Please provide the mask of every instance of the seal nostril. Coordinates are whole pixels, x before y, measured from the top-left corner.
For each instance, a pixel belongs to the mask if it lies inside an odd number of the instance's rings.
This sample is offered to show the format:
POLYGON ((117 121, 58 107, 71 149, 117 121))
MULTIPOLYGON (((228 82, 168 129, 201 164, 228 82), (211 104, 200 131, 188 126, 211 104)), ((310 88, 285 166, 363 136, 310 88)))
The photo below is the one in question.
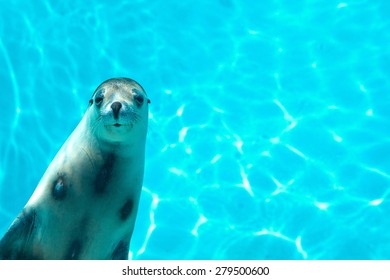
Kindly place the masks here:
POLYGON ((122 104, 119 102, 115 102, 111 104, 111 106, 113 113, 115 119, 118 119, 120 108, 121 110, 122 104))

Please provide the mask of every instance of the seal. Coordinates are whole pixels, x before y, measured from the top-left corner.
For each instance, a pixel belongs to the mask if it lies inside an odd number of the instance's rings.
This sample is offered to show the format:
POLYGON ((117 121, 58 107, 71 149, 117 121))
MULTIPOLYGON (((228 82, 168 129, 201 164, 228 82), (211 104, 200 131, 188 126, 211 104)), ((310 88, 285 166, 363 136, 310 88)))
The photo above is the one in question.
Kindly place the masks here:
POLYGON ((143 88, 134 80, 127 78, 113 78, 102 83, 94 92, 83 118, 61 148, 50 164, 28 202, 0 241, 0 259, 127 259, 141 192, 144 172, 145 145, 148 122, 148 106, 149 100, 143 88))

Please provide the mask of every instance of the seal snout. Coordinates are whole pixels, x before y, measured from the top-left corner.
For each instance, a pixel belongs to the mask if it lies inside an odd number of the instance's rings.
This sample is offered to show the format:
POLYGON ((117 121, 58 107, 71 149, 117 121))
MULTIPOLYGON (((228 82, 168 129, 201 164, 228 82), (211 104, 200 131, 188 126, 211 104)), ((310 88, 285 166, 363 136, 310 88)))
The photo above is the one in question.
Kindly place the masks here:
POLYGON ((120 102, 116 101, 111 104, 111 108, 113 112, 114 119, 117 120, 119 117, 119 112, 122 107, 122 104, 120 102))

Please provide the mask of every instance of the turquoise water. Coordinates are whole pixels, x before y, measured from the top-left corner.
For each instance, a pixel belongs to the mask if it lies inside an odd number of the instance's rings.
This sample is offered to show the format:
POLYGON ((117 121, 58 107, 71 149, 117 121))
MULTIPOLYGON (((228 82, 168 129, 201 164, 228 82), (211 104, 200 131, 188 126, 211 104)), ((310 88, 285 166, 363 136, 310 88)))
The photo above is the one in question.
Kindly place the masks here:
POLYGON ((390 1, 275 0, 259 1, 220 0, 216 1, 115 1, 14 1, 0 2, 0 81, 1 85, 0 136, 0 236, 4 232, 27 201, 51 160, 82 117, 93 90, 105 79, 118 76, 132 77, 143 85, 151 99, 144 186, 130 254, 132 259, 390 259, 390 84, 389 79, 390 1))

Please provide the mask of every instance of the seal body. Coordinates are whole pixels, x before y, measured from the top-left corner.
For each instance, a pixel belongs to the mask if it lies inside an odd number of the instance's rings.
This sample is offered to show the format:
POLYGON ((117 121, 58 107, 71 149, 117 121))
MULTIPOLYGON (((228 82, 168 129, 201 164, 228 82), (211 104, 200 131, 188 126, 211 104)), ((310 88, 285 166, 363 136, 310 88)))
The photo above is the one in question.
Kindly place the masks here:
POLYGON ((76 128, 63 145, 49 166, 31 197, 22 211, 12 224, 0 242, 0 259, 128 259, 129 245, 133 230, 143 181, 145 145, 147 130, 149 101, 143 88, 133 80, 126 78, 115 78, 103 82, 95 91, 84 116, 76 128))

